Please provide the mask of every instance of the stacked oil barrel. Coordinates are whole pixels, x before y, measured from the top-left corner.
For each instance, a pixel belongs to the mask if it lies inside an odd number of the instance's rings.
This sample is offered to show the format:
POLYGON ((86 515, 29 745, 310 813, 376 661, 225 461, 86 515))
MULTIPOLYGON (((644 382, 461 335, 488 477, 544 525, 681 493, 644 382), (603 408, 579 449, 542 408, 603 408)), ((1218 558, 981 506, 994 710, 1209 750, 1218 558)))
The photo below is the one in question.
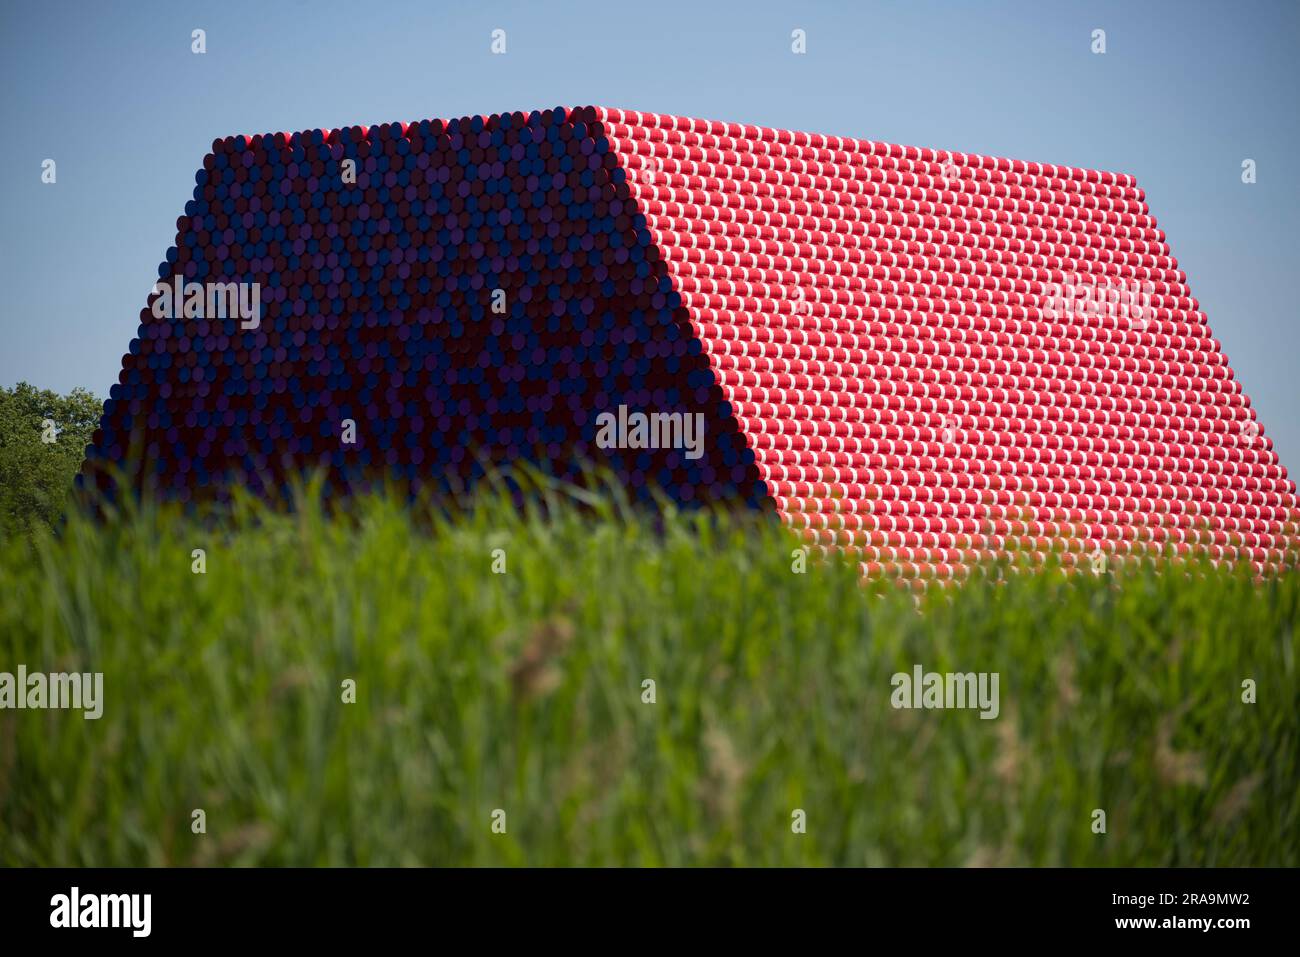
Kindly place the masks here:
POLYGON ((99 461, 127 464, 134 478, 162 495, 193 501, 240 481, 260 489, 281 489, 293 472, 323 466, 334 486, 348 490, 385 479, 451 491, 466 488, 487 470, 527 459, 569 478, 589 465, 608 467, 641 496, 659 488, 684 503, 731 500, 757 505, 764 501, 752 452, 738 430, 639 214, 620 182, 619 159, 590 115, 562 109, 299 133, 227 137, 212 144, 131 344, 86 466, 105 482, 99 461), (214 317, 232 287, 257 293, 260 316, 248 320, 231 307, 214 317), (639 416, 663 416, 656 430, 600 429, 611 418, 622 424, 639 416))
POLYGON ((632 111, 589 107, 338 130, 228 138, 212 145, 159 283, 259 283, 261 324, 205 317, 160 318, 152 295, 87 463, 133 461, 155 487, 185 500, 232 481, 277 481, 307 465, 324 465, 345 485, 387 474, 419 484, 470 483, 489 466, 527 458, 563 470, 579 458, 612 467, 638 495, 657 487, 680 502, 731 501, 773 508, 816 549, 848 553, 868 571, 920 581, 960 577, 975 563, 1010 553, 1082 567, 1172 554, 1251 563, 1261 574, 1294 564, 1295 493, 1131 176, 632 111), (600 418, 640 412, 700 421, 702 447, 600 440, 600 418))

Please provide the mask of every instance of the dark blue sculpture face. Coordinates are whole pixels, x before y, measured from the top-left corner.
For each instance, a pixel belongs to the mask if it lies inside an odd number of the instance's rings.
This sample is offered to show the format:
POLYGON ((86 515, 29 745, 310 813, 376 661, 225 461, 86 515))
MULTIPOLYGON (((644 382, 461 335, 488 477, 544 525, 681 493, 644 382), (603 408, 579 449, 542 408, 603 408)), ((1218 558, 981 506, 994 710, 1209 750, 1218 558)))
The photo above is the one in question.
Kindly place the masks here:
POLYGON ((349 489, 384 477, 438 490, 469 485, 490 466, 529 460, 571 476, 579 460, 610 467, 640 495, 657 486, 679 502, 763 500, 751 451, 739 433, 641 217, 620 186, 625 175, 596 127, 558 109, 541 113, 229 139, 213 144, 168 255, 86 464, 129 462, 135 477, 180 500, 208 497, 236 480, 271 488, 306 467, 325 466, 332 485, 349 489))

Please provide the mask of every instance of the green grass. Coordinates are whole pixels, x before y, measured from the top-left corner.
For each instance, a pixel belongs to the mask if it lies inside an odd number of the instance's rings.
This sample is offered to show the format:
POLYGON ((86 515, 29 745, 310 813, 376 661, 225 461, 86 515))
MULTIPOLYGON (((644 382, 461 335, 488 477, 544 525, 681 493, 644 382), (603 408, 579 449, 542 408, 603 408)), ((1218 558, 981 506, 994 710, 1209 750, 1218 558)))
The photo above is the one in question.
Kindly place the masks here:
POLYGON ((104 717, 89 722, 73 711, 0 710, 0 863, 8 865, 1292 865, 1300 863, 1300 683, 1295 632, 1300 595, 1296 575, 1256 585, 1240 572, 1172 569, 1106 575, 1014 574, 929 593, 918 608, 909 592, 834 564, 792 573, 793 537, 764 519, 667 513, 659 524, 604 494, 580 507, 552 486, 522 512, 493 494, 450 516, 376 494, 339 517, 311 502, 287 512, 240 499, 224 518, 195 518, 155 506, 96 522, 74 515, 60 534, 0 544, 0 671, 103 671, 104 717), (890 676, 919 664, 930 670, 999 672, 1002 714, 892 709, 890 676), (207 574, 191 573, 194 548, 206 549, 207 574), (1258 682, 1258 703, 1241 702, 1245 678, 1258 682), (807 833, 791 833, 792 810, 806 811, 807 833), (206 811, 207 833, 191 833, 194 808, 206 811), (655 680, 657 703, 642 703, 642 680, 655 680), (1093 809, 1107 812, 1107 833, 1093 834, 1093 809), (343 680, 356 680, 356 704, 342 703, 343 680), (506 834, 493 834, 491 813, 506 811, 506 834), (506 574, 491 573, 495 548, 505 550, 506 574))

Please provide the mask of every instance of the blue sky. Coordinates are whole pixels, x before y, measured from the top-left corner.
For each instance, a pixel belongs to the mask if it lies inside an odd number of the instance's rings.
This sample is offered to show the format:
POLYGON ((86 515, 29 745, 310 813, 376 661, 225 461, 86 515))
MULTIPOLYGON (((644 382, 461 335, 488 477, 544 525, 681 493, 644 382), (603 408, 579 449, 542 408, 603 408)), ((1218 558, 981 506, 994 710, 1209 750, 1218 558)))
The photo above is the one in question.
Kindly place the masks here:
POLYGON ((1300 114, 1294 101, 1300 85, 1300 2, 1103 2, 680 2, 637 3, 471 0, 259 0, 81 3, 0 1, 0 115, 10 143, 0 156, 0 385, 24 380, 63 392, 80 384, 106 396, 204 156, 216 136, 595 103, 1134 173, 1285 465, 1300 462, 1300 425, 1294 418, 1300 380, 1292 366, 1300 339, 1292 287, 1300 270, 1300 114), (807 55, 790 53, 790 32, 807 31, 807 55), (490 33, 505 29, 508 54, 491 55, 490 33), (41 162, 56 159, 58 183, 41 184, 41 162), (1241 184, 1241 161, 1256 160, 1258 183, 1241 184), (191 30, 206 30, 207 53, 191 53, 191 30), (1092 54, 1090 34, 1105 29, 1107 54, 1092 54))

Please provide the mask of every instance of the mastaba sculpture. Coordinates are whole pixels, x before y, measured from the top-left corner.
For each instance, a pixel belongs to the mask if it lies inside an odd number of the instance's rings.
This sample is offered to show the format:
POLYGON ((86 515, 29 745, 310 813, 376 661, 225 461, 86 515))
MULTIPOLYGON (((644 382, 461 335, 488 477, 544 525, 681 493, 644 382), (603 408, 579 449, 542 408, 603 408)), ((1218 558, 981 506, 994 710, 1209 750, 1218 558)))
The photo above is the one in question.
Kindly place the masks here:
POLYGON ((218 139, 203 165, 85 464, 87 475, 138 452, 137 478, 182 501, 207 496, 235 479, 270 483, 318 465, 344 486, 382 475, 434 486, 472 482, 485 468, 527 458, 571 470, 580 458, 609 466, 637 493, 656 486, 681 503, 729 501, 773 509, 815 548, 845 550, 871 570, 941 580, 1008 550, 1085 567, 1098 556, 1195 555, 1250 563, 1261 574, 1293 565, 1296 496, 1132 176, 634 111, 589 107, 218 139))

